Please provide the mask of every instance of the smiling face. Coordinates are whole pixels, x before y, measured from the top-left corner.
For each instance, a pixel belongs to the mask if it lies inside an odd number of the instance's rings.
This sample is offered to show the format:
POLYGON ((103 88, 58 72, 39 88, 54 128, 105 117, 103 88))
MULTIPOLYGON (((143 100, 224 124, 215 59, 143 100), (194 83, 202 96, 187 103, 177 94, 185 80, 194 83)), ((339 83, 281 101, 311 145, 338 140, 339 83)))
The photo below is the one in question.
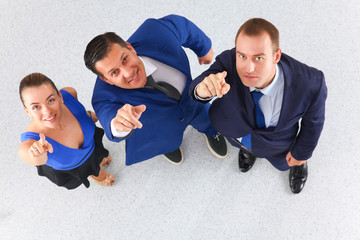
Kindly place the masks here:
POLYGON ((280 61, 281 53, 280 49, 274 52, 274 48, 269 35, 267 32, 263 31, 260 35, 253 36, 249 36, 241 32, 238 36, 236 40, 236 66, 237 72, 243 84, 248 87, 253 87, 261 89, 269 85, 272 81, 275 75, 276 69, 276 64, 280 61))
POLYGON ((95 63, 95 68, 103 75, 102 80, 110 84, 126 89, 132 89, 141 88, 145 85, 146 81, 146 76, 145 69, 144 65, 140 59, 137 55, 135 50, 128 42, 127 45, 128 48, 124 48, 115 43, 110 46, 110 50, 104 58, 100 60, 95 63))
POLYGON ((61 93, 57 94, 56 90, 49 84, 46 83, 39 86, 33 87, 29 87, 25 88, 22 92, 22 97, 24 105, 24 110, 33 121, 41 126, 51 128, 55 128, 60 124, 60 120, 63 112, 61 106, 63 102, 62 98, 61 93))

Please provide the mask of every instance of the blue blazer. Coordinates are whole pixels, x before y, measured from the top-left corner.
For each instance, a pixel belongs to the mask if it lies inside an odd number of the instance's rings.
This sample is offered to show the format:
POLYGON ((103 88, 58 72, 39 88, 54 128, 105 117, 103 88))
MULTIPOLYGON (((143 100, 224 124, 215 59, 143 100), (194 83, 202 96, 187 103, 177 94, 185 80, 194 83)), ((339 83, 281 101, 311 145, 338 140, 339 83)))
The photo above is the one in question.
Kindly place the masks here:
POLYGON ((190 87, 189 93, 195 100, 194 93, 194 88, 209 74, 227 71, 226 81, 231 87, 228 93, 220 99, 216 99, 212 104, 209 111, 210 119, 214 127, 227 138, 232 145, 240 147, 240 143, 235 139, 251 133, 251 137, 252 151, 255 156, 265 158, 269 157, 282 158, 290 151, 295 159, 302 160, 306 160, 310 158, 316 146, 322 130, 325 118, 325 102, 327 95, 327 89, 323 73, 298 61, 283 53, 279 63, 284 72, 284 93, 282 107, 278 123, 276 127, 271 127, 263 129, 257 129, 253 111, 254 104, 248 87, 243 85, 237 73, 235 63, 235 48, 230 50, 225 51, 219 55, 209 69, 196 78, 190 87))
MULTIPOLYGON (((195 25, 190 21, 183 17, 175 15, 170 15, 160 19, 149 19, 144 22, 128 40, 128 41, 134 48, 139 56, 146 56, 157 60, 175 68, 183 73, 187 76, 187 84, 181 99, 177 101, 169 98, 164 94, 152 89, 145 88, 135 89, 123 89, 119 87, 111 85, 103 81, 98 77, 95 84, 92 100, 92 105, 109 140, 116 142, 122 141, 112 136, 110 128, 111 120, 115 117, 117 112, 123 105, 127 103, 134 106, 145 104, 147 108, 139 120, 143 123, 143 127, 133 131, 132 135, 126 138, 126 164, 129 165, 146 160, 155 156, 173 151, 181 145, 184 130, 201 109, 205 109, 203 105, 192 100, 187 93, 189 87, 192 80, 188 59, 182 47, 187 47, 193 50, 200 57, 206 55, 211 48, 211 40, 195 25)), ((210 120, 207 124, 211 125, 210 120)), ((209 118, 206 113, 205 117, 209 118)))

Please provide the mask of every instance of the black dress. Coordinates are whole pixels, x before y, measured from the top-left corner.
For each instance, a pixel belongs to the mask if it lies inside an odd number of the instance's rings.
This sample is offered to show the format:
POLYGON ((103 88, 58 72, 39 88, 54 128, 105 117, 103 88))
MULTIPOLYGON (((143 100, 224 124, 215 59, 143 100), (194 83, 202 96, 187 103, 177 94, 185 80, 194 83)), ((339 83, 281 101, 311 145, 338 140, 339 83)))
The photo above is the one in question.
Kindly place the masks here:
POLYGON ((102 139, 104 134, 104 130, 95 126, 95 132, 94 137, 95 143, 95 147, 93 152, 87 160, 80 166, 74 169, 68 170, 56 170, 49 166, 45 165, 37 166, 38 175, 47 177, 51 181, 57 185, 64 187, 70 190, 76 188, 82 184, 84 184, 87 188, 91 185, 87 179, 89 175, 93 175, 98 176, 100 169, 100 164, 104 158, 108 156, 109 154, 108 150, 105 149, 102 143, 102 139))

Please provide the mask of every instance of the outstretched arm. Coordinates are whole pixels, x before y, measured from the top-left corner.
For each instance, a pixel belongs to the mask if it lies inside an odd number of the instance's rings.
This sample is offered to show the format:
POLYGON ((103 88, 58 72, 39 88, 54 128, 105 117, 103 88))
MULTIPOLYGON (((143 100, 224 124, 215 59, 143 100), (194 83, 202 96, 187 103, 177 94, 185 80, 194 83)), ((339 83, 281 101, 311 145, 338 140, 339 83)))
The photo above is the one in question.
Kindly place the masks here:
POLYGON ((19 148, 18 151, 20 158, 22 159, 29 164, 37 166, 46 164, 48 158, 47 153, 48 152, 52 153, 53 152, 53 148, 51 144, 47 141, 46 140, 44 134, 40 134, 40 140, 36 141, 37 140, 28 140, 21 143, 19 148))

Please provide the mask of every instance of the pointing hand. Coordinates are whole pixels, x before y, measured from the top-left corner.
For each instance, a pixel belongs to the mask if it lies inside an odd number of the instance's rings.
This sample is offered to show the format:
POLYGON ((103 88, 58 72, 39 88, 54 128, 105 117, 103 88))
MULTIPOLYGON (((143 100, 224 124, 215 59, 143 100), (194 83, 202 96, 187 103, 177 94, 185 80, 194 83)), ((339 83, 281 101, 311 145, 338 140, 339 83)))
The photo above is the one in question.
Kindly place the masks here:
POLYGON ((113 123, 116 130, 122 132, 128 132, 134 129, 141 128, 142 128, 142 124, 139 120, 139 119, 144 111, 146 110, 146 106, 145 105, 133 106, 129 104, 125 104, 123 107, 118 110, 117 114, 114 119, 113 123))
POLYGON ((216 74, 211 74, 207 77, 197 86, 196 91, 196 95, 201 98, 207 98, 211 97, 216 96, 220 98, 224 95, 230 90, 230 86, 225 80, 227 73, 228 72, 224 71, 216 74))

